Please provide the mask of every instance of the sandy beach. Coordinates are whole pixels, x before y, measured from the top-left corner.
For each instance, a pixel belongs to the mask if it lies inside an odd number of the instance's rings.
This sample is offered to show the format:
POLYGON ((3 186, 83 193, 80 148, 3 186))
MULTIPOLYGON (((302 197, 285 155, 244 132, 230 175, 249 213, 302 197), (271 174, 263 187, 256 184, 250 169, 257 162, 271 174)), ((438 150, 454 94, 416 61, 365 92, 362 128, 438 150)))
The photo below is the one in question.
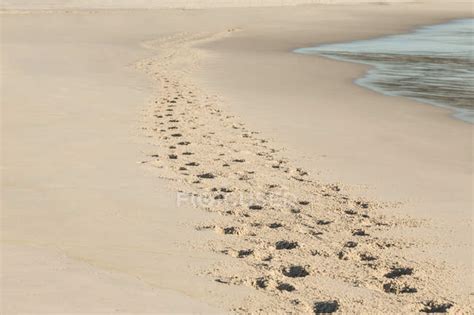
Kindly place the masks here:
POLYGON ((2 186, 1 309, 3 314, 74 313, 156 313, 353 313, 472 312, 472 125, 453 118, 447 110, 398 97, 388 97, 357 86, 352 82, 368 71, 366 66, 293 53, 293 49, 408 32, 417 27, 473 16, 471 3, 434 1, 321 4, 313 2, 270 1, 174 2, 117 2, 71 1, 66 5, 53 1, 33 5, 28 1, 2 1, 2 186))

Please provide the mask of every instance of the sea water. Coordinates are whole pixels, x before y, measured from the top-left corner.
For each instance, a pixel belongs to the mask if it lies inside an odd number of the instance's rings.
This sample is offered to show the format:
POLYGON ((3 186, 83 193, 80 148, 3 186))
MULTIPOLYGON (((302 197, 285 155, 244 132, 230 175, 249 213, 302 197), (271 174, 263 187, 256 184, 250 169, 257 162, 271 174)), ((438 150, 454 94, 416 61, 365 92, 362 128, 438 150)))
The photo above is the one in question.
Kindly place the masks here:
POLYGON ((373 66, 364 77, 356 80, 357 84, 388 95, 409 97, 423 102, 452 109, 455 117, 474 124, 474 19, 463 19, 444 24, 429 26, 418 29, 411 33, 345 43, 331 44, 314 47, 297 49, 297 53, 322 55, 334 59, 361 63, 373 66))

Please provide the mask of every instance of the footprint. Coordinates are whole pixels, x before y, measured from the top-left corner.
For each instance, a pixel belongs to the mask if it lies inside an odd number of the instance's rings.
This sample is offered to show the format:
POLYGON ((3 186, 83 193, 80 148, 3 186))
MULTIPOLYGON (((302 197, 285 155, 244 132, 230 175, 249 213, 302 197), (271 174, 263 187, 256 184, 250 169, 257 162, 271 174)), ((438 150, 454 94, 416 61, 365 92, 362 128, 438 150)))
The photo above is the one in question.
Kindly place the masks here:
POLYGON ((274 229, 282 227, 283 225, 279 223, 272 223, 268 225, 268 227, 274 229))
POLYGON ((190 144, 190 142, 188 141, 184 141, 176 143, 179 145, 186 146, 190 144))
POLYGON ((176 159, 179 157, 175 154, 172 154, 168 155, 169 159, 176 159))
POLYGON ((404 283, 399 284, 399 283, 392 281, 391 282, 385 283, 383 286, 383 290, 387 293, 399 294, 402 293, 416 293, 417 289, 413 287, 410 287, 408 284, 404 283))
POLYGON ((296 290, 296 288, 292 285, 288 283, 279 283, 277 287, 276 288, 280 291, 284 291, 291 292, 296 290))
POLYGON ((253 254, 254 251, 251 249, 247 249, 245 250, 239 250, 237 254, 238 259, 239 258, 243 258, 253 254))
POLYGON ((327 253, 321 250, 315 249, 314 249, 310 251, 310 254, 313 256, 317 256, 327 257, 331 256, 327 253))
POLYGON ((347 209, 349 210, 345 210, 344 212, 349 215, 356 215, 357 213, 356 211, 352 209, 347 209))
POLYGON ((320 314, 333 313, 337 311, 339 307, 339 305, 338 301, 334 300, 332 301, 325 301, 315 302, 313 306, 313 310, 315 314, 320 314))
POLYGON ((357 229, 353 231, 352 234, 354 236, 369 236, 369 234, 368 234, 362 229, 357 229))
POLYGON ((421 303, 425 306, 420 310, 420 312, 429 313, 446 313, 453 305, 453 303, 447 302, 442 302, 431 300, 421 303))
POLYGON ((195 162, 190 162, 185 164, 187 166, 199 166, 199 163, 195 162))
POLYGON ((349 241, 345 243, 344 246, 345 247, 350 248, 354 248, 358 245, 357 242, 351 241, 349 241))
POLYGON ((267 288, 269 285, 269 280, 267 278, 263 277, 260 277, 254 280, 256 281, 253 283, 256 288, 263 289, 267 288))
POLYGON ((197 177, 205 179, 212 179, 216 177, 214 174, 210 173, 205 173, 197 175, 197 177))
POLYGON ((293 278, 304 277, 305 277, 309 275, 309 271, 308 271, 306 266, 292 265, 288 267, 285 267, 282 272, 285 276, 293 278))
POLYGON ((226 228, 222 228, 222 230, 221 230, 223 234, 230 235, 236 234, 236 235, 240 234, 240 230, 238 228, 234 227, 224 227, 226 228))
POLYGON ((250 205, 249 208, 251 210, 259 210, 263 209, 263 207, 259 205, 250 205))
POLYGON ((407 267, 392 267, 391 271, 385 274, 385 277, 388 278, 393 279, 401 277, 407 275, 412 275, 413 273, 413 268, 407 267))
POLYGON ((362 262, 363 261, 374 261, 378 259, 374 256, 368 253, 361 253, 359 256, 362 262))
POLYGON ((328 224, 332 223, 332 221, 324 220, 318 220, 317 219, 316 224, 321 225, 328 225, 328 224))
POLYGON ((298 168, 296 170, 299 174, 300 176, 304 176, 308 175, 308 172, 303 170, 304 169, 298 168))
POLYGON ((354 202, 360 207, 364 209, 367 209, 369 206, 370 205, 366 202, 358 201, 354 202))
POLYGON ((282 249, 289 250, 299 247, 299 246, 298 242, 289 241, 283 240, 279 241, 278 240, 275 244, 275 248, 278 250, 284 250, 282 249))

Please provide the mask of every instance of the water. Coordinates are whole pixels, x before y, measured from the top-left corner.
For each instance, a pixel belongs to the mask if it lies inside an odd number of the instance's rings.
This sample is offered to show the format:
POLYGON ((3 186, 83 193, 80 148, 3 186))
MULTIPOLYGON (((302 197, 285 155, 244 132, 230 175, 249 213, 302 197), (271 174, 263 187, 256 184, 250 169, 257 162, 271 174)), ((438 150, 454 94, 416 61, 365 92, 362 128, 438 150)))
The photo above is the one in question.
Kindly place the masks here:
POLYGON ((409 97, 423 102, 452 109, 455 117, 474 124, 474 19, 463 19, 444 24, 420 28, 412 33, 384 37, 375 39, 297 49, 295 52, 307 54, 318 54, 335 59, 366 64, 373 66, 364 77, 355 81, 360 85, 388 95, 409 97))

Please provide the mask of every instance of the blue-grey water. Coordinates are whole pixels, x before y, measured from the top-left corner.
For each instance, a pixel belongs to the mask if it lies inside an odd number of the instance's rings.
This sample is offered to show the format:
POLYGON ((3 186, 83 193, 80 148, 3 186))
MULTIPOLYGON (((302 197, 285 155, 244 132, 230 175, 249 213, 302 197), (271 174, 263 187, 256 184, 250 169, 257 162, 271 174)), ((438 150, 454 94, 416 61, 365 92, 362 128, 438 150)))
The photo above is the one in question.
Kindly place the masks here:
POLYGON ((452 109, 455 117, 474 124, 474 19, 463 19, 444 24, 424 27, 407 34, 389 36, 368 40, 357 41, 346 43, 331 44, 314 47, 297 49, 295 52, 307 54, 319 54, 330 58, 367 64, 373 66, 364 77, 355 81, 360 85, 388 95, 409 97, 427 103, 452 109))

